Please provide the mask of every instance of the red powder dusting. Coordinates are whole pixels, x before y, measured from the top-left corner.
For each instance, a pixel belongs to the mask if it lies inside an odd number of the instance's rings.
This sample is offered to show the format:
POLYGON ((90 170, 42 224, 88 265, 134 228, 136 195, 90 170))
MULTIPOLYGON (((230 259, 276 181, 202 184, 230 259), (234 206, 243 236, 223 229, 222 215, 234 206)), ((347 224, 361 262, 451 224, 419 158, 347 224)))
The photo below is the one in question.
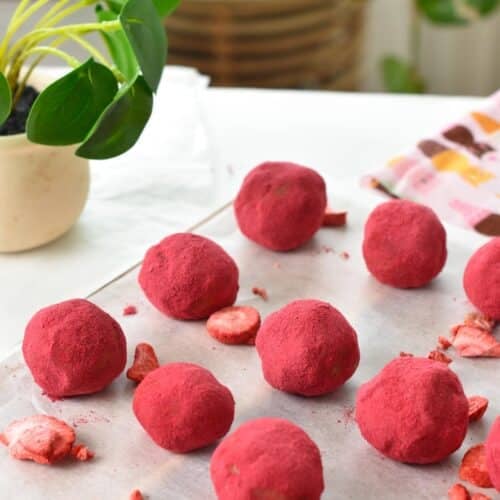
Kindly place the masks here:
POLYGON ((402 351, 401 351, 399 355, 401 357, 411 357, 415 356, 413 354, 402 351))
POLYGON ((344 251, 343 250, 340 254, 340 257, 345 260, 348 260, 350 258, 350 254, 348 252, 344 251))
POLYGON ((324 214, 323 219, 322 226, 327 227, 338 227, 345 226, 347 222, 347 211, 337 212, 332 211, 329 207, 327 207, 324 214))
POLYGON ((417 288, 425 285, 440 273, 446 261, 447 254, 446 245, 446 233, 444 228, 436 215, 430 208, 407 200, 393 200, 381 204, 371 213, 365 225, 363 247, 363 255, 368 269, 375 278, 382 283, 399 288, 417 288))
POLYGON ((74 445, 70 452, 72 456, 76 459, 80 461, 87 461, 92 459, 95 455, 95 453, 91 451, 85 446, 82 444, 76 444, 78 445, 74 445))
POLYGON ((239 272, 235 262, 218 244, 204 237, 187 233, 180 233, 169 236, 148 250, 139 274, 139 282, 144 292, 152 304, 163 313, 177 319, 196 320, 208 318, 212 313, 224 307, 233 305, 239 288, 238 281, 239 272))
POLYGON ((132 305, 127 305, 123 310, 123 314, 124 316, 133 315, 137 314, 137 310, 136 306, 132 305))
POLYGON ((144 500, 144 498, 140 490, 135 489, 137 490, 132 491, 132 492, 130 495, 129 500, 144 500))
POLYGON ((476 493, 472 494, 471 500, 492 500, 492 498, 482 493, 476 493))
POLYGON ((252 344, 259 329, 261 323, 260 314, 255 308, 248 306, 232 306, 220 310, 212 314, 209 318, 206 325, 208 333, 214 338, 220 342, 227 344, 252 344))
POLYGON ((210 465, 210 473, 218 500, 228 500, 253 498, 282 500, 287 499, 298 499, 319 500, 324 489, 323 473, 320 453, 316 445, 303 430, 287 420, 276 418, 259 418, 245 423, 223 441, 214 452, 210 465))
POLYGON ((67 301, 47 307, 37 312, 27 325, 23 342, 23 355, 36 383, 48 394, 54 397, 72 396, 95 393, 105 388, 123 371, 126 363, 126 339, 119 324, 109 315, 101 309, 87 300, 76 299, 67 301))
POLYGON ((462 485, 458 483, 454 485, 448 490, 448 500, 469 500, 471 499, 469 491, 462 485))
POLYGON ((447 365, 424 358, 414 357, 398 357, 385 366, 373 379, 361 386, 357 393, 356 410, 356 420, 363 436, 372 446, 393 460, 415 464, 425 464, 438 462, 447 457, 461 446, 468 428, 468 402, 459 379, 447 365))
POLYGON ((467 264, 464 272, 463 281, 464 288, 467 296, 473 305, 483 313, 488 316, 495 319, 500 320, 500 267, 498 264, 500 261, 500 236, 492 239, 489 242, 479 248, 472 256, 467 264))
POLYGON ((252 288, 252 293, 260 297, 265 301, 269 300, 268 299, 268 294, 265 288, 257 287, 256 286, 252 288))
POLYGON ((492 482, 497 491, 500 491, 500 417, 497 417, 494 422, 490 430, 485 444, 487 468, 492 482))
POLYGON ((442 352, 437 350, 433 350, 427 355, 428 359, 429 359, 447 364, 450 364, 453 360, 442 352))
POLYGON ((342 411, 343 416, 343 420, 346 425, 350 424, 355 422, 355 407, 353 406, 347 406, 343 408, 343 413, 342 411))
POLYGON ((469 422, 473 422, 478 420, 482 418, 486 411, 488 407, 488 403, 489 403, 488 399, 481 396, 472 396, 468 398, 469 406, 469 422))
POLYGON ((145 378, 147 374, 159 367, 159 362, 153 347, 147 343, 140 343, 135 347, 134 361, 132 366, 128 369, 126 374, 127 378, 135 382, 140 383, 145 378))
POLYGON ((326 186, 321 176, 312 169, 288 162, 266 162, 256 167, 246 176, 235 201, 234 208, 239 228, 245 236, 259 244, 272 250, 281 251, 293 250, 310 240, 321 226, 326 206, 326 186))
POLYGON ((64 422, 53 417, 44 415, 35 415, 12 422, 0 437, 0 442, 8 446, 10 455, 14 458, 21 460, 31 460, 41 464, 52 464, 59 461, 69 455, 75 440, 75 433, 73 429, 64 422))
POLYGON ((178 453, 183 453, 207 446, 224 436, 232 425, 235 405, 231 392, 216 379, 208 370, 190 363, 171 363, 154 370, 139 385, 134 393, 133 410, 138 420, 144 429, 159 446, 178 453))
POLYGON ((446 350, 450 347, 452 346, 452 344, 447 338, 443 336, 439 336, 438 339, 438 348, 440 348, 446 350))
POLYGON ((479 444, 469 449, 465 454, 462 460, 459 471, 459 476, 461 480, 466 481, 476 486, 486 488, 491 488, 493 485, 489 476, 486 464, 486 458, 484 444, 479 444))
POLYGON ((341 313, 326 302, 315 300, 298 300, 292 302, 267 317, 256 338, 256 347, 261 360, 264 377, 269 384, 282 391, 309 396, 315 396, 329 393, 344 384, 354 373, 359 363, 360 356, 356 332, 341 313))

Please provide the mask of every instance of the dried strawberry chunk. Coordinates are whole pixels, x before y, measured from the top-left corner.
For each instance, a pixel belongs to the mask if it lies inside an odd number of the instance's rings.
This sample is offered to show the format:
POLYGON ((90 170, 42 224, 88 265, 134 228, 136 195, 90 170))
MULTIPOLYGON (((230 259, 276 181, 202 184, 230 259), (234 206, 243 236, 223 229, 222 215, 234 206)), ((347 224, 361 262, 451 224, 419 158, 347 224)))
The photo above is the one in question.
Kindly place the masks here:
POLYGON ((471 500, 492 500, 492 498, 482 493, 478 493, 480 492, 472 494, 471 500))
POLYGON ((449 339, 445 338, 447 337, 439 336, 438 339, 438 347, 445 350, 452 346, 452 344, 449 339))
POLYGON ((477 312, 473 312, 466 315, 464 321, 464 325, 485 330, 491 333, 495 325, 495 320, 486 316, 481 313, 477 312))
POLYGON ((260 297, 265 301, 269 300, 268 299, 268 297, 267 290, 263 288, 259 287, 253 287, 252 289, 252 293, 260 297))
POLYGON ((487 470, 484 444, 479 444, 469 449, 465 454, 462 460, 459 471, 459 476, 461 480, 466 481, 476 486, 486 488, 493 487, 487 470))
POLYGON ((32 460, 40 464, 52 464, 68 456, 71 450, 75 440, 75 432, 68 424, 51 416, 43 415, 35 415, 14 421, 5 429, 1 441, 8 446, 9 452, 12 457, 21 460, 32 460))
POLYGON ((248 344, 254 339, 260 326, 261 321, 259 312, 254 308, 249 306, 234 306, 224 308, 212 314, 209 318, 206 325, 209 334, 217 340, 226 344, 248 344))
POLYGON ((137 314, 137 310, 136 306, 132 305, 129 305, 125 307, 124 306, 123 313, 124 316, 133 315, 137 314))
POLYGON ((322 225, 325 227, 338 227, 345 226, 347 222, 347 211, 336 212, 332 211, 329 207, 327 207, 324 214, 323 219, 322 225))
POLYGON ((448 490, 448 499, 451 500, 470 500, 471 498, 468 490, 462 485, 458 483, 454 485, 448 490))
POLYGON ((415 356, 413 354, 402 351, 399 354, 400 357, 411 357, 415 356))
POLYGON ((442 352, 437 350, 434 350, 429 353, 427 357, 432 360, 449 364, 452 362, 452 359, 442 352))
POLYGON ((129 500, 144 500, 144 498, 141 492, 142 491, 135 489, 137 490, 132 491, 132 492, 130 495, 129 500))
POLYGON ((485 330, 480 328, 469 326, 460 325, 452 330, 453 339, 452 344, 458 352, 460 356, 467 357, 500 357, 500 344, 492 334, 485 330))
POLYGON ((489 403, 488 399, 481 396, 472 396, 468 398, 469 406, 469 422, 473 422, 478 420, 482 418, 486 411, 488 407, 488 403, 489 403))
POLYGON ((95 455, 95 453, 89 450, 87 447, 82 444, 78 444, 73 446, 70 453, 76 459, 80 461, 87 461, 92 459, 95 455))
POLYGON ((158 359, 152 346, 147 343, 140 343, 135 347, 134 361, 132 366, 128 369, 126 374, 127 378, 135 382, 140 383, 145 378, 147 374, 159 367, 158 359))

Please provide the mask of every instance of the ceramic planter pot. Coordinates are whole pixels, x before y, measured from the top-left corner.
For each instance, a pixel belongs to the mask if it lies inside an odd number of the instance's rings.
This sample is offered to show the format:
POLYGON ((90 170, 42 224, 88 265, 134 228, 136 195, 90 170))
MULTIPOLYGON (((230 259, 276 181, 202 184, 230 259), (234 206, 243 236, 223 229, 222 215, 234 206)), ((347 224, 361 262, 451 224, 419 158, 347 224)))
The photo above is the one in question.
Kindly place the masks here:
MULTIPOLYGON (((69 230, 79 217, 85 205, 88 195, 90 174, 88 161, 74 155, 75 147, 50 147, 30 143, 25 134, 9 136, 0 136, 0 252, 13 252, 25 250, 45 244, 57 238, 69 230)), ((43 74, 37 74, 31 84, 41 89, 49 79, 43 74)))

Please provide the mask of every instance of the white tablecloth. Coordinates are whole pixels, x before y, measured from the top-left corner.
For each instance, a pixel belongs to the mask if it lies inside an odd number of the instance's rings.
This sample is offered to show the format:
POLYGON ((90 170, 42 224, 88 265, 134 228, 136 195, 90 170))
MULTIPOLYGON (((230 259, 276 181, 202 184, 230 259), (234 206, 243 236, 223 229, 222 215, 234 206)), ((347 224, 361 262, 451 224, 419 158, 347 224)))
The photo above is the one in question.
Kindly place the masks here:
POLYGON ((229 89, 205 89, 207 80, 190 70, 168 67, 162 83, 153 118, 138 145, 124 156, 107 162, 95 162, 92 166, 92 187, 90 199, 81 220, 67 235, 48 246, 20 254, 0 255, 0 358, 5 355, 21 341, 25 324, 37 309, 60 300, 88 295, 139 261, 147 247, 169 233, 186 229, 232 198, 245 172, 259 162, 270 159, 286 159, 309 165, 320 171, 332 187, 338 179, 356 184, 360 175, 378 166, 397 153, 406 149, 424 134, 432 132, 477 104, 477 98, 421 97, 339 93, 229 89))

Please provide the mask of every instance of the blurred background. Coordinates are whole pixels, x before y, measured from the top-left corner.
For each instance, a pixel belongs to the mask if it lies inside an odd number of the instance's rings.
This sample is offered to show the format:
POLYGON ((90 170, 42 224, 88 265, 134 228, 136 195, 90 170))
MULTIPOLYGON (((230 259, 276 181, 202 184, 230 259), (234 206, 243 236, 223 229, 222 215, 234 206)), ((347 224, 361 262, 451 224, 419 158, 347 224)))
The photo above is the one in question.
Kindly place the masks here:
MULTIPOLYGON (((169 63, 195 67, 212 78, 212 85, 282 88, 311 88, 366 91, 371 92, 396 92, 474 95, 486 95, 500 88, 500 58, 497 50, 500 45, 500 0, 183 0, 180 8, 168 21, 170 48, 169 63)), ((0 33, 4 29, 18 0, 0 0, 0 33)), ((61 63, 47 59, 47 63, 61 63)))

